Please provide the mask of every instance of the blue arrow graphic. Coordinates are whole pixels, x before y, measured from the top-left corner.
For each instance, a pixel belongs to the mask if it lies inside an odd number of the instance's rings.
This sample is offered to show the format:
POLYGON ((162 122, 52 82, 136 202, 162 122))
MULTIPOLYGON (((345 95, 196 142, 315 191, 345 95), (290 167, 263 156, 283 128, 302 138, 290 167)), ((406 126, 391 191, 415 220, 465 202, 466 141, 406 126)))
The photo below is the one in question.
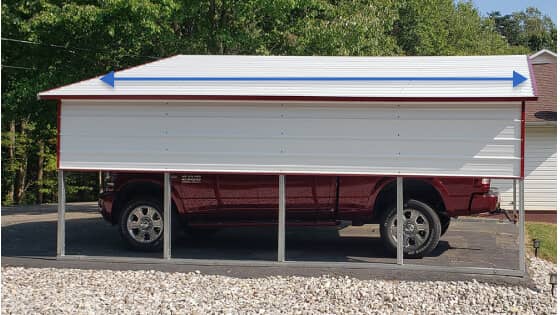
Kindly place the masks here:
POLYGON ((514 70, 511 77, 506 77, 115 77, 114 70, 99 79, 114 88, 116 81, 511 81, 514 88, 528 79, 514 70))

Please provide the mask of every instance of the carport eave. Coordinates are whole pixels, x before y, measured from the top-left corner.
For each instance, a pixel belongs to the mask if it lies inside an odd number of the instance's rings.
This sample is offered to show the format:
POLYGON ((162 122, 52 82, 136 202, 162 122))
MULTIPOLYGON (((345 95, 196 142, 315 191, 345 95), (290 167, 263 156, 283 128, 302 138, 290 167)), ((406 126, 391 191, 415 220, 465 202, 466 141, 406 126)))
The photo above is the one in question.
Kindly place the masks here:
POLYGON ((534 101, 538 100, 538 96, 520 96, 512 97, 508 96, 500 97, 407 97, 362 97, 340 96, 284 96, 262 95, 42 95, 38 94, 38 100, 136 100, 168 100, 209 101, 314 101, 353 102, 375 102, 388 101, 411 102, 480 102, 523 101, 534 101))
POLYGON ((56 169, 71 172, 97 172, 101 171, 108 172, 121 172, 144 173, 152 173, 163 174, 163 172, 197 174, 217 174, 240 175, 245 175, 252 174, 274 176, 282 175, 289 176, 304 176, 309 175, 346 177, 365 176, 394 177, 401 176, 405 178, 445 178, 484 178, 510 180, 524 179, 521 176, 488 175, 466 174, 451 175, 437 174, 392 173, 350 172, 313 172, 303 171, 299 172, 293 171, 258 171, 236 170, 220 170, 180 169, 156 168, 126 168, 104 167, 95 168, 73 167, 59 167, 56 169))

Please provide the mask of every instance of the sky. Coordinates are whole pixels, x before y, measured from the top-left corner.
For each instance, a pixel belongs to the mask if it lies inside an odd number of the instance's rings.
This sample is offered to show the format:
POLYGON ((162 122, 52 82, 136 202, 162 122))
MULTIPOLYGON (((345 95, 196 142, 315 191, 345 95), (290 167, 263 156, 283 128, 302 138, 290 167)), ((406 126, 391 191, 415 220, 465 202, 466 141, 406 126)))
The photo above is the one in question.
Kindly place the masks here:
POLYGON ((543 14, 548 15, 557 25, 557 17, 556 0, 535 0, 531 1, 527 0, 473 0, 473 2, 478 8, 482 15, 486 15, 486 13, 494 11, 500 11, 501 14, 504 15, 517 11, 523 11, 530 6, 535 7, 540 10, 543 14))

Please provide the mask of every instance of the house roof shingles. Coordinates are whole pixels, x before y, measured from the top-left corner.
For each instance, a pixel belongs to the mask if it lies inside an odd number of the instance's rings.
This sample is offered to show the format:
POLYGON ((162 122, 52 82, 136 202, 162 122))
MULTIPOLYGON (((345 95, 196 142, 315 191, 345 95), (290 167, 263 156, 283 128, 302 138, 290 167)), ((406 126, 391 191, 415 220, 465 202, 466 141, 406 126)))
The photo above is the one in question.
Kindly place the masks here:
POLYGON ((557 111, 556 107, 557 101, 557 72, 556 63, 544 63, 540 64, 533 64, 533 71, 537 87, 538 95, 538 101, 527 101, 526 118, 526 122, 556 122, 557 118, 557 111))

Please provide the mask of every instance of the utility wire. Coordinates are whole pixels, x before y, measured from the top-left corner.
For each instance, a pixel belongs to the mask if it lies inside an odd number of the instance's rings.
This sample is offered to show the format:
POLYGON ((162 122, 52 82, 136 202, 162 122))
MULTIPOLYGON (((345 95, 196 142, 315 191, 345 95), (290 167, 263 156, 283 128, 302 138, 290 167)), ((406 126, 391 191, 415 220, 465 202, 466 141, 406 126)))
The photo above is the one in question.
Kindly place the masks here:
MULTIPOLYGON (((69 47, 62 45, 43 43, 30 41, 11 38, 1 37, 0 39, 3 41, 15 42, 17 43, 33 45, 43 46, 66 50, 75 53, 75 51, 83 51, 92 52, 107 53, 106 51, 102 51, 76 47, 69 47)), ((161 59, 160 57, 141 55, 125 54, 125 56, 134 57, 139 57, 152 59, 157 60, 161 59)))
MULTIPOLYGON (((73 55, 87 61, 93 64, 93 60, 91 60, 82 55, 79 54, 75 51, 66 47, 58 45, 45 44, 23 40, 16 39, 10 38, 0 38, 0 40, 13 42, 26 44, 43 46, 52 47, 64 50, 73 55)), ((90 50, 84 49, 78 48, 78 49, 86 51, 92 51, 90 50)))
POLYGON ((2 65, 0 65, 1 68, 10 68, 14 69, 31 70, 38 70, 35 68, 24 67, 18 66, 2 65))

